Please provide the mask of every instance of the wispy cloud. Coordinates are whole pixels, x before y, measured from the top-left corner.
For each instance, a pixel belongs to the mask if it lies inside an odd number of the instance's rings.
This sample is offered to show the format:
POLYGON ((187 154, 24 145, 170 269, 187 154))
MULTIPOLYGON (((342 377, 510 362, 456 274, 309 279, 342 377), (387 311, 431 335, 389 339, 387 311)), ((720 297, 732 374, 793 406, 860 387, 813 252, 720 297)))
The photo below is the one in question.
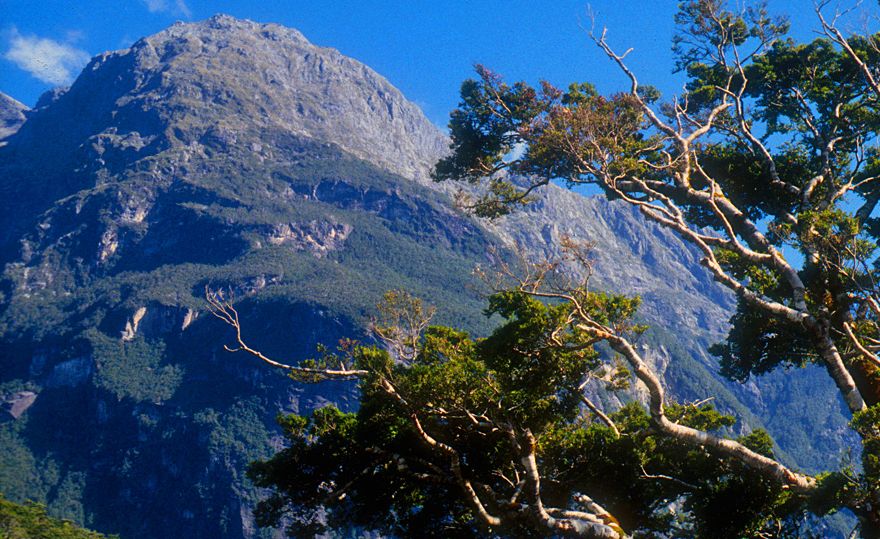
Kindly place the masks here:
POLYGON ((141 1, 151 13, 166 13, 178 15, 181 15, 186 18, 191 18, 192 14, 190 9, 184 0, 141 0, 141 1))
POLYGON ((23 35, 13 28, 9 40, 9 48, 4 55, 5 58, 43 82, 58 85, 70 83, 80 69, 89 61, 90 55, 85 51, 68 44, 34 35, 23 35))

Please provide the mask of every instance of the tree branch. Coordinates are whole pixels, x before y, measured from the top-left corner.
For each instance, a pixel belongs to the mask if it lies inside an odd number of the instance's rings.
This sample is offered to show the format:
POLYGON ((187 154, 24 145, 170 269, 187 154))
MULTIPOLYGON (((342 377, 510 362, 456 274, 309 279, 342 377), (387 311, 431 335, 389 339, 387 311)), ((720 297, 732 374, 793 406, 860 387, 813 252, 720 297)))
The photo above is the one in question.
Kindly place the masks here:
POLYGON ((220 294, 206 289, 206 298, 211 314, 232 327, 235 331, 235 336, 238 346, 234 348, 224 345, 224 349, 230 352, 236 352, 243 351, 257 358, 270 366, 284 370, 307 379, 316 378, 320 380, 333 379, 351 379, 366 375, 369 371, 358 369, 352 369, 342 366, 338 369, 322 368, 310 368, 295 366, 279 362, 268 357, 247 345, 242 336, 242 331, 238 313, 232 303, 222 298, 220 294))

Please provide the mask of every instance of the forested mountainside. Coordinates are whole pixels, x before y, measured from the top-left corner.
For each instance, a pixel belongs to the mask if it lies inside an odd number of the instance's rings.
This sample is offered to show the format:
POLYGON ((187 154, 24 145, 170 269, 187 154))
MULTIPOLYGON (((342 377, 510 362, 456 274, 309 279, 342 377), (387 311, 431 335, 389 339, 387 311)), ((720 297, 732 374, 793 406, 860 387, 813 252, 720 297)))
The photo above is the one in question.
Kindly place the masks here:
POLYGON ((47 515, 45 506, 34 503, 30 503, 23 505, 10 502, 0 497, 0 530, 3 534, 4 539, 102 539, 108 536, 81 528, 70 521, 53 518, 47 515))
POLYGON ((206 313, 203 299, 206 286, 235 294, 250 341, 268 354, 292 360, 311 356, 319 343, 332 345, 342 337, 366 338, 366 322, 385 289, 403 288, 439 307, 437 321, 484 334, 492 327, 471 271, 494 249, 509 257, 515 249, 533 257, 552 256, 562 235, 595 243, 596 286, 643 295, 642 317, 654 327, 643 341, 673 395, 684 401, 715 395, 718 407, 744 419, 738 430, 766 426, 792 461, 813 472, 846 454, 845 423, 833 386, 819 369, 780 373, 744 386, 723 381, 705 347, 723 337, 734 300, 698 268, 698 257, 673 235, 645 222, 629 207, 551 187, 526 210, 491 223, 481 222, 454 207, 448 186, 431 183, 428 171, 447 146, 446 137, 378 73, 334 50, 314 46, 295 30, 219 16, 200 23, 175 25, 128 48, 95 57, 69 89, 48 92, 31 111, 0 95, 0 210, 0 396, 5 404, 0 426, 0 490, 9 500, 43 500, 52 513, 125 538, 169 536, 237 538, 271 533, 254 529, 251 508, 258 495, 243 477, 248 462, 271 454, 280 444, 273 417, 280 411, 305 411, 329 402, 352 406, 351 386, 338 382, 303 387, 245 357, 225 353, 229 330, 206 313), (778 419, 773 412, 806 393, 815 397, 778 419))

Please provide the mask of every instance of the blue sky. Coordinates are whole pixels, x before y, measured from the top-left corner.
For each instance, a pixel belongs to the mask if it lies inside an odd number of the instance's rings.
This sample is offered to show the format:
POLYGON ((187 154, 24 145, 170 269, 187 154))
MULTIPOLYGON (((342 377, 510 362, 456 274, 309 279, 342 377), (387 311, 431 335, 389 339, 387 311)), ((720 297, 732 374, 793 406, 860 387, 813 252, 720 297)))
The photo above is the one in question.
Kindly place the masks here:
MULTIPOLYGON (((585 30, 590 24, 586 0, 523 1, 519 0, 426 1, 284 0, 90 0, 82 3, 65 0, 0 0, 0 90, 32 107, 42 92, 71 81, 90 57, 104 51, 124 48, 139 38, 161 30, 177 20, 198 21, 220 12, 261 22, 275 22, 299 29, 315 44, 332 47, 371 66, 421 106, 431 120, 444 126, 450 110, 456 105, 459 82, 472 75, 472 64, 480 62, 511 79, 534 81, 544 78, 559 86, 588 79, 605 92, 624 88, 625 82, 616 68, 590 43, 585 30)), ((672 74, 671 40, 675 0, 592 0, 590 4, 599 24, 609 27, 609 41, 622 49, 634 47, 630 62, 644 83, 654 84, 667 94, 679 92, 682 80, 672 74)), ((811 38, 816 25, 811 0, 772 0, 771 8, 791 14, 799 39, 811 38)))

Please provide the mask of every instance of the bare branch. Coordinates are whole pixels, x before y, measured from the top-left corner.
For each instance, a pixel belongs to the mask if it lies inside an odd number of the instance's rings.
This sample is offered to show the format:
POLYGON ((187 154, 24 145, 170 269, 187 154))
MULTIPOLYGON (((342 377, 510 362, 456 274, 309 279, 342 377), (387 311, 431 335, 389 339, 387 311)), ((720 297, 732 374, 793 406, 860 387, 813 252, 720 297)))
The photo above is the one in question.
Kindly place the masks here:
POLYGON ((830 23, 821 12, 826 3, 821 3, 815 6, 815 11, 820 21, 822 29, 826 36, 839 45, 856 65, 864 77, 867 83, 874 93, 877 98, 880 98, 880 85, 867 65, 858 55, 847 40, 836 26, 837 15, 830 23))
POLYGON ((866 348, 859 340, 854 333, 849 323, 844 322, 842 324, 846 334, 850 341, 862 355, 866 360, 872 363, 878 368, 880 368, 880 360, 875 353, 873 353, 866 348))
POLYGON ((721 454, 737 459, 746 465, 773 477, 794 490, 803 494, 815 491, 817 484, 814 478, 794 472, 777 461, 759 454, 735 441, 718 437, 702 431, 673 422, 666 417, 664 408, 665 392, 659 380, 635 349, 626 339, 615 335, 608 334, 604 336, 611 347, 625 358, 631 365, 638 379, 643 382, 648 389, 650 397, 650 411, 653 424, 662 432, 680 441, 694 445, 708 447, 721 454))
POLYGON ((456 450, 450 446, 437 440, 425 431, 417 415, 413 412, 410 417, 416 430, 426 444, 433 449, 445 455, 451 459, 451 466, 453 473, 471 505, 474 509, 481 520, 486 524, 490 526, 496 527, 502 524, 501 518, 490 514, 474 489, 471 481, 466 478, 463 473, 460 456, 456 450))
POLYGON ((581 393, 580 396, 581 400, 590 410, 594 414, 611 429, 614 433, 616 438, 619 438, 621 434, 618 428, 611 418, 600 409, 585 395, 581 393))
POLYGON ((206 298, 211 314, 232 327, 235 331, 235 336, 238 346, 234 348, 227 346, 223 347, 230 352, 245 352, 257 358, 270 366, 284 370, 301 378, 305 381, 314 379, 318 380, 335 379, 352 379, 369 374, 366 370, 346 368, 343 364, 339 369, 319 368, 309 368, 291 365, 279 362, 268 357, 247 345, 243 339, 241 326, 238 313, 230 301, 225 300, 219 292, 206 289, 206 298))

